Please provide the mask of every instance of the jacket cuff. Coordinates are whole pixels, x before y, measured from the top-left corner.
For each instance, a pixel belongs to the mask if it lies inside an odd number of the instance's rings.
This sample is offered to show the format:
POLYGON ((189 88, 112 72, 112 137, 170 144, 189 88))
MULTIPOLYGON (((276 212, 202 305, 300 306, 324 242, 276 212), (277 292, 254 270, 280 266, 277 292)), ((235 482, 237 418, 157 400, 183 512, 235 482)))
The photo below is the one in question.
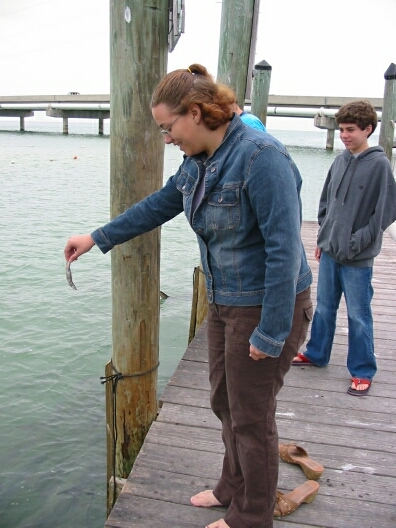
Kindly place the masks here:
POLYGON ((251 345, 252 345, 263 353, 275 358, 280 356, 285 342, 276 341, 265 334, 261 333, 258 327, 256 328, 251 336, 249 341, 251 345))
POLYGON ((111 250, 114 246, 109 240, 106 236, 101 228, 99 228, 95 230, 95 231, 91 233, 91 236, 98 247, 104 254, 111 250))

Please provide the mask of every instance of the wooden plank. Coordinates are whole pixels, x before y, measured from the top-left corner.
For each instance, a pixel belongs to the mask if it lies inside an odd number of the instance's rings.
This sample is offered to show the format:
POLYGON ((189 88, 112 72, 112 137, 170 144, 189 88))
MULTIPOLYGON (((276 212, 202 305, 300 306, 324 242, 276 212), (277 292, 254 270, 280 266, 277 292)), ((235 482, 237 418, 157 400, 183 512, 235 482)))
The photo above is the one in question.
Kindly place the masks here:
MULTIPOLYGON (((120 497, 120 508, 113 512, 108 519, 105 527, 113 528, 200 528, 217 520, 224 515, 224 509, 210 509, 196 508, 159 500, 152 500, 123 493, 120 497)), ((317 518, 314 523, 307 524, 299 522, 295 527, 304 528, 319 528, 324 525, 316 525, 317 518)), ((290 528, 290 524, 285 523, 283 519, 276 522, 276 528, 290 528)))
MULTIPOLYGON (((386 475, 396 477, 396 459, 383 451, 365 449, 358 445, 354 446, 348 446, 345 437, 341 438, 338 445, 329 443, 329 438, 325 429, 307 442, 304 435, 304 428, 296 431, 295 423, 291 421, 279 421, 280 442, 288 443, 292 441, 296 441, 305 448, 311 456, 319 460, 326 468, 324 476, 331 470, 338 472, 347 471, 381 476, 386 475)), ((171 452, 166 450, 175 448, 188 449, 193 445, 196 452, 213 453, 217 456, 223 453, 223 447, 219 433, 211 429, 200 429, 196 427, 177 425, 165 422, 156 422, 152 427, 147 444, 156 444, 160 457, 171 457, 171 452), (159 445, 167 447, 158 448, 159 445)), ((284 468, 292 467, 293 472, 299 466, 291 466, 281 463, 284 468)), ((205 465, 205 461, 200 461, 200 466, 205 465)), ((210 465, 214 464, 212 459, 210 465)), ((184 467, 183 472, 187 472, 184 467)))
MULTIPOLYGON (((202 528, 204 522, 209 523, 216 521, 219 517, 219 513, 210 509, 203 510, 190 506, 186 506, 170 502, 147 499, 128 494, 123 492, 118 499, 119 507, 113 510, 106 523, 106 527, 129 528, 161 528, 165 527, 180 528, 202 528)), ((163 487, 167 483, 162 483, 163 487)))
MULTIPOLYGON (((323 437, 329 438, 324 443, 331 445, 348 445, 350 442, 350 436, 353 431, 354 435, 354 445, 356 448, 367 449, 375 451, 378 447, 378 439, 374 429, 353 426, 357 422, 342 423, 342 414, 339 412, 334 423, 325 423, 317 418, 316 422, 298 419, 298 411, 294 410, 297 419, 287 420, 284 416, 277 414, 278 432, 282 437, 282 429, 284 425, 289 425, 294 435, 301 437, 301 433, 304 429, 308 439, 314 435, 321 435, 321 430, 323 430, 323 437)), ((210 409, 194 408, 192 413, 192 408, 179 405, 167 404, 163 406, 157 421, 169 423, 182 424, 203 429, 219 430, 220 426, 217 419, 213 414, 210 409)), ((395 451, 394 443, 396 438, 394 432, 385 431, 381 430, 381 451, 391 454, 395 451)))
MULTIPOLYGON (((203 475, 187 475, 160 470, 151 463, 150 457, 140 462, 134 476, 133 472, 125 485, 123 492, 140 497, 190 506, 190 496, 197 491, 205 489, 212 489, 216 483, 216 479, 211 479, 203 475), (166 487, 162 484, 166 482, 166 487)), ((365 475, 351 473, 347 486, 344 482, 342 473, 333 471, 326 474, 326 478, 321 478, 319 492, 321 498, 333 497, 343 501, 358 501, 364 496, 366 500, 371 502, 375 501, 385 504, 391 504, 393 496, 392 491, 394 479, 390 478, 373 477, 371 489, 367 489, 367 480, 365 475)), ((295 467, 287 465, 288 471, 282 471, 282 463, 279 481, 279 489, 286 493, 298 486, 304 478, 303 474, 295 467)), ((209 467, 210 462, 215 457, 209 456, 204 469, 209 467)), ((224 508, 219 507, 215 510, 224 513, 224 508)))
MULTIPOLYGON (((217 474, 213 469, 217 470, 216 457, 221 464, 221 457, 216 455, 201 457, 193 468, 200 468, 203 474, 201 477, 182 472, 192 466, 186 464, 176 473, 160 469, 165 457, 178 465, 180 451, 175 452, 172 457, 167 449, 162 455, 154 448, 146 457, 142 457, 137 468, 133 470, 119 499, 121 508, 112 511, 106 526, 145 527, 168 526, 177 527, 202 526, 219 518, 225 510, 220 508, 205 509, 192 508, 189 503, 190 495, 198 490, 212 487, 215 480, 204 475, 217 474), (134 472, 139 473, 139 478, 134 478, 134 472)), ((321 487, 316 500, 309 506, 303 505, 287 519, 293 519, 293 523, 304 522, 308 527, 316 524, 318 518, 323 519, 330 517, 328 511, 337 512, 336 524, 324 524, 320 526, 333 526, 337 528, 361 526, 361 519, 365 519, 365 525, 377 528, 388 528, 393 525, 395 511, 392 502, 393 497, 392 490, 393 479, 382 479, 382 483, 376 482, 375 476, 348 474, 347 484, 341 478, 341 473, 329 472, 325 485, 321 487), (351 511, 358 511, 359 515, 351 517, 351 511), (374 504, 380 505, 380 509, 373 509, 374 504), (369 476, 371 485, 367 486, 369 476)), ((299 479, 291 481, 289 476, 280 477, 281 488, 286 491, 299 484, 299 479), (291 484, 283 486, 283 479, 291 484)), ((185 455, 181 460, 191 460, 191 453, 185 455)), ((291 470, 293 466, 285 465, 291 470)))
MULTIPOLYGON (((377 409, 377 402, 372 403, 368 402, 357 403, 348 408, 344 407, 341 416, 339 410, 344 394, 336 398, 332 393, 320 391, 312 396, 312 390, 302 386, 299 392, 299 401, 297 407, 295 400, 296 387, 285 386, 283 390, 282 399, 278 401, 277 412, 277 417, 289 418, 293 421, 298 420, 330 425, 336 422, 347 427, 351 426, 373 430, 381 430, 391 432, 396 432, 396 424, 393 419, 395 408, 393 398, 385 402, 380 412, 377 409)), ((169 404, 166 409, 171 413, 173 403, 176 407, 182 400, 184 406, 210 409, 207 392, 196 390, 189 390, 183 387, 175 387, 165 393, 163 401, 169 404)), ((195 409, 190 408, 188 412, 195 413, 195 409)), ((164 417, 160 416, 157 420, 161 421, 164 417)))
MULTIPOLYGON (((286 378, 287 385, 299 386, 306 387, 310 383, 310 389, 343 393, 345 393, 350 381, 350 377, 345 366, 345 361, 338 361, 332 358, 333 363, 323 368, 319 368, 311 366, 293 366, 286 378), (323 386, 323 381, 324 377, 332 385, 323 386), (298 378, 300 376, 302 380, 298 378)), ((208 372, 206 363, 190 362, 181 361, 170 381, 168 387, 175 385, 196 389, 208 388, 208 372)), ((373 384, 371 391, 377 395, 392 398, 394 394, 393 388, 394 376, 393 372, 385 369, 380 369, 373 384)), ((360 400, 352 405, 359 405, 360 400)), ((379 363, 383 360, 379 359, 379 363)))

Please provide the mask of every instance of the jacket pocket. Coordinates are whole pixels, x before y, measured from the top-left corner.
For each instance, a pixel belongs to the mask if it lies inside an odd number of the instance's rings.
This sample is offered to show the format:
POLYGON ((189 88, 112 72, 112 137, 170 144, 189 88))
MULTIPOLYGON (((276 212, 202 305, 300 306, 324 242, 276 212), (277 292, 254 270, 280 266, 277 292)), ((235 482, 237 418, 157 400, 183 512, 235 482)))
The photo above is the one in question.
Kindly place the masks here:
POLYGON ((232 229, 239 225, 240 219, 240 204, 239 187, 223 187, 218 189, 214 189, 209 195, 207 201, 207 205, 206 218, 208 227, 215 230, 225 230, 232 229))
POLYGON ((178 177, 176 182, 176 186, 179 191, 185 196, 186 196, 190 195, 196 183, 196 179, 192 177, 188 172, 182 171, 178 177))

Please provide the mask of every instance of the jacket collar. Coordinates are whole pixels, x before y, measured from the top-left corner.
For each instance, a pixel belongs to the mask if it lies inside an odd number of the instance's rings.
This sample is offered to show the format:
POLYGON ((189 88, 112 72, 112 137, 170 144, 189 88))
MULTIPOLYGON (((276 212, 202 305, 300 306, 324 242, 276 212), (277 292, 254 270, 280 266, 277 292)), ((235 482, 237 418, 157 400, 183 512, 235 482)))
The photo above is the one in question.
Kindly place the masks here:
POLYGON ((238 135, 238 132, 242 131, 244 126, 242 121, 238 115, 235 112, 234 114, 224 136, 222 141, 218 147, 213 154, 209 158, 204 152, 190 157, 190 158, 199 163, 200 162, 207 166, 211 166, 219 161, 229 149, 229 138, 232 138, 233 143, 238 135))

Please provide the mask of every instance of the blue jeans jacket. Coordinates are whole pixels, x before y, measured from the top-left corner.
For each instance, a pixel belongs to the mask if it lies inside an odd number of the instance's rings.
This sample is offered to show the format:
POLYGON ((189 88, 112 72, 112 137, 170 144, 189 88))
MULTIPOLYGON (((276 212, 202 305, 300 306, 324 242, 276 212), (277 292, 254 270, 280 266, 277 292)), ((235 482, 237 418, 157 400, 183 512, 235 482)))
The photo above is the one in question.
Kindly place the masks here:
POLYGON ((175 175, 170 178, 164 187, 131 207, 108 224, 92 233, 94 241, 104 254, 113 247, 161 225, 183 211, 197 236, 206 280, 207 295, 210 303, 234 306, 247 306, 262 305, 261 321, 251 336, 250 343, 266 354, 276 357, 281 353, 284 342, 290 331, 296 294, 306 289, 312 283, 312 274, 307 262, 300 235, 301 219, 300 189, 302 181, 297 168, 283 145, 269 134, 245 126, 235 114, 221 144, 209 159, 202 155, 186 157, 175 175))

